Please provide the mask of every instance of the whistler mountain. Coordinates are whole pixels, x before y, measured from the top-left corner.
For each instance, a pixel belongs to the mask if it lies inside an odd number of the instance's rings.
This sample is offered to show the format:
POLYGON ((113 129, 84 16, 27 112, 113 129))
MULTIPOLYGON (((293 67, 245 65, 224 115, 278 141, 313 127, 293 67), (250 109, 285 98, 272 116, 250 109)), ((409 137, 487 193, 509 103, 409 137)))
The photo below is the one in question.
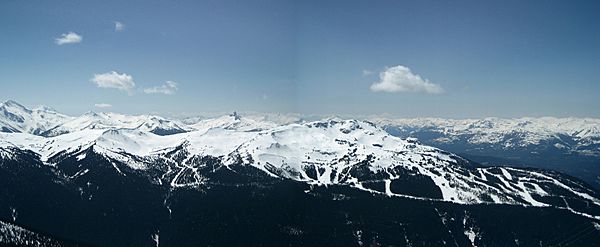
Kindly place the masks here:
MULTIPOLYGON (((414 138, 404 139, 390 134, 390 125, 400 130, 397 123, 370 122, 351 119, 330 119, 282 124, 233 114, 191 123, 154 116, 133 116, 110 113, 87 113, 78 117, 68 117, 49 110, 39 114, 13 102, 5 102, 0 144, 0 243, 19 245, 24 239, 52 243, 44 246, 227 246, 236 245, 281 246, 329 245, 338 246, 589 246, 600 242, 600 193, 586 183, 572 176, 546 169, 483 165, 442 149, 422 144, 414 138), (35 121, 54 117, 53 123, 35 121)), ((544 143, 548 135, 523 137, 527 143, 544 143)), ((466 124, 481 131, 496 124, 466 124)), ((491 131, 486 138, 496 141, 497 132, 491 131)), ((580 133, 581 138, 591 138, 592 132, 580 133)))
POLYGON ((538 118, 503 119, 499 118, 471 119, 460 120, 431 118, 409 119, 396 119, 376 118, 370 119, 391 134, 403 138, 415 138, 423 143, 457 153, 484 164, 537 167, 558 170, 584 179, 595 187, 600 188, 600 123, 600 119, 582 118, 557 118, 545 117, 538 118))

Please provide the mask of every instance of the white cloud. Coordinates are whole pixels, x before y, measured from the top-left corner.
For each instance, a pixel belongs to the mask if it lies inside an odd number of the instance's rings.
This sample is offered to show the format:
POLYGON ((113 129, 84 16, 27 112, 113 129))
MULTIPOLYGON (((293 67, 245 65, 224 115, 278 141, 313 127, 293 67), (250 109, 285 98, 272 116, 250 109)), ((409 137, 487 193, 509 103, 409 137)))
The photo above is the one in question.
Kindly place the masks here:
POLYGON ((120 74, 114 71, 111 71, 106 73, 100 74, 95 74, 91 80, 93 82, 100 88, 115 88, 124 91, 128 92, 130 95, 132 92, 132 90, 135 86, 132 76, 128 75, 124 73, 120 74))
POLYGON ((398 66, 387 68, 383 71, 379 73, 379 81, 371 85, 370 90, 376 92, 388 92, 392 93, 403 92, 420 92, 432 94, 439 94, 444 93, 444 89, 438 84, 431 83, 427 79, 423 79, 420 75, 413 74, 410 69, 404 66, 398 65, 398 66))
POLYGON ((368 76, 374 73, 372 72, 374 71, 368 70, 366 70, 366 69, 362 71, 362 75, 364 76, 368 76))
POLYGON ((103 103, 98 103, 94 105, 95 107, 100 108, 109 108, 113 106, 111 104, 103 103))
POLYGON ((115 32, 123 31, 125 28, 125 24, 122 23, 118 21, 113 22, 115 23, 115 29, 114 27, 115 32))
POLYGON ((148 94, 154 94, 158 93, 170 95, 175 94, 176 91, 178 90, 177 83, 172 81, 168 81, 163 84, 164 85, 144 89, 144 92, 148 94))
POLYGON ((62 36, 60 37, 55 39, 55 43, 59 45, 67 44, 80 43, 82 40, 82 36, 74 32, 69 32, 65 34, 60 35, 62 36))

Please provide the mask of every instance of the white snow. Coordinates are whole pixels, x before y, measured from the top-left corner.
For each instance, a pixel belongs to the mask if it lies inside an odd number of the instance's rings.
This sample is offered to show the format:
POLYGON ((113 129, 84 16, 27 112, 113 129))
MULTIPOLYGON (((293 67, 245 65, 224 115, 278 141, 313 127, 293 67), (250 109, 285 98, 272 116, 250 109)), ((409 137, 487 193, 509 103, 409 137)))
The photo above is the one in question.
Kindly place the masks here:
POLYGON ((217 118, 214 118, 201 120, 196 123, 190 125, 190 127, 196 130, 205 131, 214 128, 219 128, 231 130, 246 131, 257 131, 270 129, 279 125, 275 123, 265 120, 261 121, 246 117, 241 117, 235 113, 231 115, 222 116, 217 118))
POLYGON ((64 134, 83 130, 96 129, 106 130, 109 129, 127 129, 151 132, 157 130, 161 130, 182 132, 191 130, 191 128, 182 123, 175 120, 169 120, 158 116, 146 115, 135 116, 112 113, 103 113, 87 112, 81 116, 65 122, 47 131, 46 135, 51 136, 56 136, 64 134))
POLYGON ((48 107, 42 106, 31 109, 29 109, 18 103, 11 100, 0 103, 0 129, 5 128, 13 130, 13 132, 18 132, 35 134, 39 134, 59 124, 69 120, 71 117, 58 113, 53 109, 48 107))
POLYGON ((464 231, 465 236, 466 235, 470 242, 473 247, 477 247, 477 245, 475 243, 475 239, 477 235, 473 230, 474 229, 470 228, 464 231))
POLYGON ((502 168, 500 168, 501 171, 504 177, 509 180, 512 180, 512 176, 511 175, 506 169, 502 168))
POLYGON ((154 234, 152 234, 151 238, 154 242, 156 247, 159 247, 160 245, 160 232, 158 229, 157 232, 154 234))
POLYGON ((80 155, 76 156, 77 161, 80 161, 86 158, 86 153, 81 153, 80 155))
POLYGON ((393 194, 391 190, 391 181, 390 179, 386 179, 385 181, 384 179, 385 185, 385 194, 389 196, 393 196, 393 194))

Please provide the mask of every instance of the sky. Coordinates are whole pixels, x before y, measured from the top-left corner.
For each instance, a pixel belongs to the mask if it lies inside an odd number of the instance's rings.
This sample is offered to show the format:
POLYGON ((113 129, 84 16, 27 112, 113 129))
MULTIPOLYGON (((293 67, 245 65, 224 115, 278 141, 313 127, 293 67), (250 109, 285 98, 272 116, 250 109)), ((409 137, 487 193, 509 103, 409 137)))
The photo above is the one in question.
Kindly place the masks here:
POLYGON ((0 0, 0 101, 11 99, 29 106, 46 105, 73 116, 88 111, 108 111, 132 114, 158 114, 243 111, 335 115, 382 115, 398 117, 439 117, 454 118, 547 116, 564 117, 600 117, 600 1, 406 1, 355 0, 333 1, 268 1, 264 0, 222 1, 28 1, 0 0))

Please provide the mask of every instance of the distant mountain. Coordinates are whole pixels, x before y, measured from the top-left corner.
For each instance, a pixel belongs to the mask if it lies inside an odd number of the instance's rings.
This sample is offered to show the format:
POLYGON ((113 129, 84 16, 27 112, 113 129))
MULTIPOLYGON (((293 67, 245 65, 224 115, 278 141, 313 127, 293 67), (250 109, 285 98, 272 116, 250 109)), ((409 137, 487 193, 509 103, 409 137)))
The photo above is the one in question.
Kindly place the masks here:
POLYGON ((600 193, 579 180, 564 174, 543 169, 483 166, 444 150, 421 144, 417 140, 394 137, 377 125, 367 121, 332 119, 300 123, 278 124, 264 120, 250 119, 234 114, 182 126, 176 121, 163 121, 161 128, 177 126, 183 131, 166 135, 153 132, 152 125, 144 126, 149 117, 101 113, 89 113, 61 124, 44 135, 25 133, 0 133, 0 218, 74 241, 102 246, 243 246, 307 246, 326 245, 349 246, 379 245, 434 246, 526 246, 571 244, 589 246, 600 241, 600 193))
POLYGON ((403 133, 429 132, 432 136, 428 139, 440 143, 454 143, 463 142, 472 145, 494 145, 496 149, 515 150, 532 147, 559 152, 563 154, 570 154, 574 153, 586 155, 600 156, 600 119, 574 118, 532 118, 510 119, 491 118, 466 120, 434 119, 373 119, 374 123, 396 129, 390 131, 397 131, 403 133))
POLYGON ((423 143, 461 154, 479 162, 494 165, 516 165, 555 169, 580 177, 600 188, 600 119, 582 118, 554 118, 546 117, 540 118, 502 119, 496 118, 456 120, 428 118, 420 119, 370 119, 391 134, 403 138, 415 138, 423 143))
POLYGON ((88 112, 78 117, 71 117, 58 113, 54 109, 44 106, 30 109, 14 101, 9 100, 0 104, 0 132, 6 132, 27 133, 36 135, 49 137, 89 129, 103 129, 105 130, 114 128, 135 129, 150 132, 159 135, 166 135, 182 133, 193 129, 176 120, 167 119, 159 116, 145 115, 136 116, 111 113, 102 113, 88 112))
POLYGON ((198 121, 188 126, 196 130, 207 130, 213 128, 219 128, 232 130, 249 131, 258 131, 265 130, 279 126, 275 123, 270 121, 263 121, 252 119, 253 118, 242 117, 234 111, 234 113, 216 118, 204 119, 198 121))
POLYGON ((159 135, 168 135, 181 133, 192 130, 185 125, 175 120, 170 120, 157 116, 146 115, 136 116, 126 115, 111 113, 103 113, 87 112, 81 116, 65 122, 52 128, 42 133, 40 135, 51 137, 88 129, 103 129, 105 130, 113 128, 132 129, 147 131, 159 135))
POLYGON ((72 118, 65 115, 58 113, 53 109, 45 106, 29 109, 22 105, 14 101, 9 100, 2 103, 0 103, 0 132, 15 132, 28 133, 38 135, 63 122, 67 121, 72 118))

